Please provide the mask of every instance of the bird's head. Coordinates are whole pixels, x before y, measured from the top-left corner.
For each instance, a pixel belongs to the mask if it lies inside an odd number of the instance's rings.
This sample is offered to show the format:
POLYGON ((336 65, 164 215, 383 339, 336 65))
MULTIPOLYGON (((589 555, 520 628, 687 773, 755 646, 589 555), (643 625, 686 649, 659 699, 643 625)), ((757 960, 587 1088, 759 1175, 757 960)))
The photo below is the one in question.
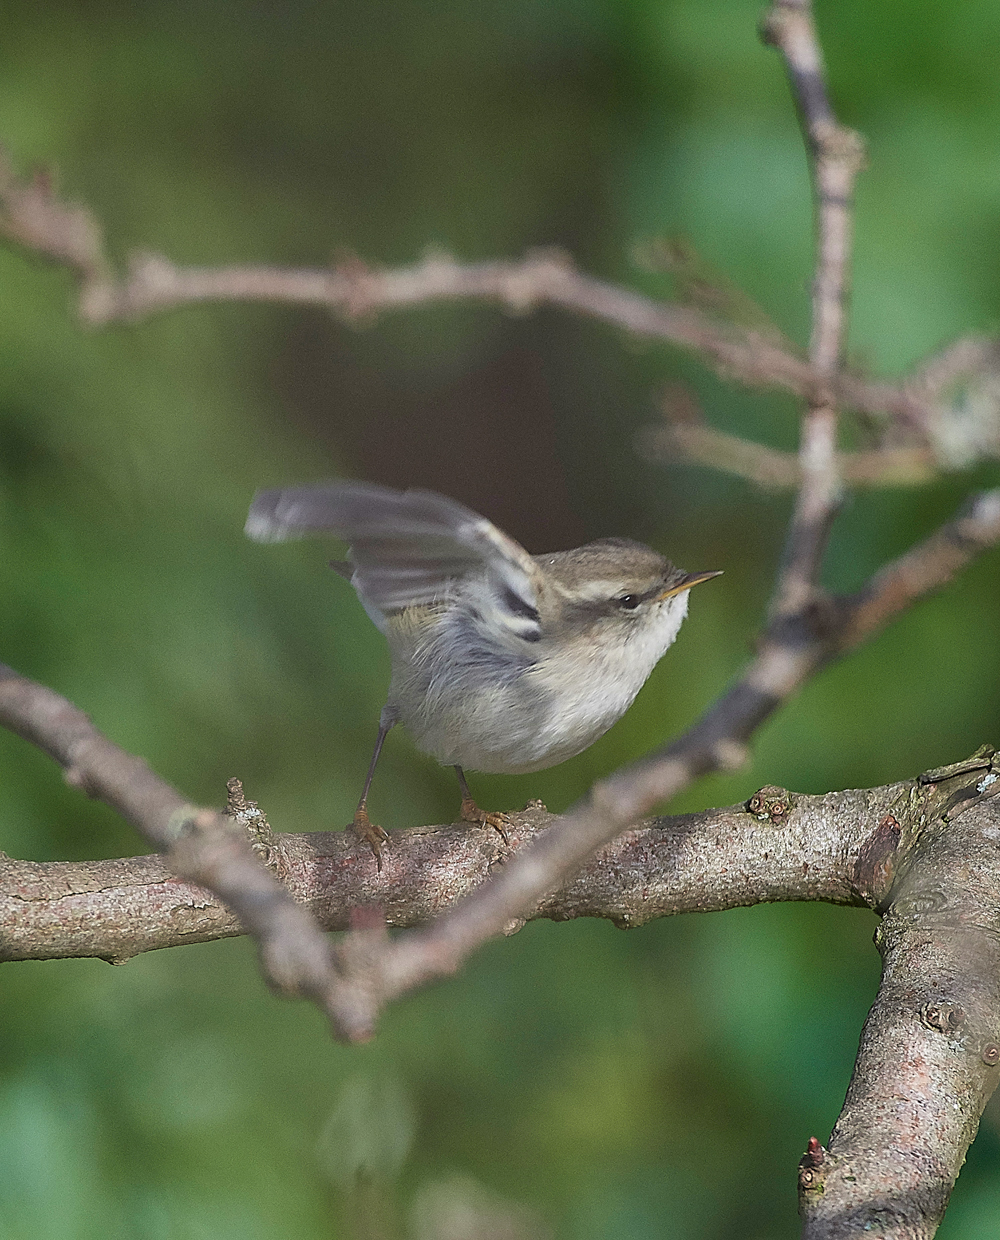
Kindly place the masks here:
POLYGON ((720 574, 718 570, 690 573, 679 568, 647 545, 627 539, 608 537, 569 551, 534 557, 550 585, 564 631, 577 635, 589 634, 596 640, 627 642, 656 633, 670 631, 666 642, 672 641, 687 611, 689 589, 720 574))

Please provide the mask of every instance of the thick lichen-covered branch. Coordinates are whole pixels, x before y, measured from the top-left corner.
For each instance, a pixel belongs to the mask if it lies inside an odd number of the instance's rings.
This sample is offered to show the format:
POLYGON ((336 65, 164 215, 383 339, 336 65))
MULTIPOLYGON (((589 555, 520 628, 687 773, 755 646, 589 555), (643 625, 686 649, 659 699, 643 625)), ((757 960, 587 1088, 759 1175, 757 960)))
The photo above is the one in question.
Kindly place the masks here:
POLYGON ((852 1081, 827 1150, 813 1139, 800 1165, 799 1188, 805 1240, 838 1240, 876 1235, 886 1240, 927 1240, 934 1235, 985 1106, 1000 1079, 1000 867, 993 863, 1000 832, 1000 772, 992 748, 986 746, 972 762, 925 774, 881 825, 882 854, 898 868, 875 940, 883 957, 883 981, 864 1028, 852 1081))
MULTIPOLYGON (((864 903, 870 894, 856 886, 854 870, 880 806, 894 803, 900 788, 894 785, 883 789, 805 797, 763 788, 750 805, 650 820, 623 834, 596 854, 569 884, 545 897, 525 917, 564 920, 581 916, 606 918, 625 928, 681 912, 721 909, 780 899, 864 903)), ((82 863, 7 861, 0 877, 0 923, 6 927, 0 957, 7 960, 94 956, 118 962, 145 951, 243 934, 242 924, 217 896, 175 874, 167 857, 148 856, 82 863)), ((349 930, 359 909, 378 907, 389 928, 409 928, 428 923, 548 831, 558 820, 538 804, 511 816, 508 848, 494 831, 461 826, 421 827, 392 832, 381 873, 371 863, 370 851, 350 832, 269 835, 266 845, 267 864, 288 891, 326 930, 349 930)))

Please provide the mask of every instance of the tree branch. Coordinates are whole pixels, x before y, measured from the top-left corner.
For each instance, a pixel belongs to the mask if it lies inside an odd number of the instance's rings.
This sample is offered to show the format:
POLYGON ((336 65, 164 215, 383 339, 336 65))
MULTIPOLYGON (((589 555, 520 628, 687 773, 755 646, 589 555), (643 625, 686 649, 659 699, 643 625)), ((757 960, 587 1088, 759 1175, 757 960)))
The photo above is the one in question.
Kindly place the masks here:
MULTIPOLYGON (((78 281, 80 319, 92 326, 138 321, 154 314, 201 302, 252 301, 321 306, 354 321, 422 304, 455 300, 489 300, 521 314, 547 304, 602 321, 639 337, 665 341, 695 353, 725 379, 751 386, 778 388, 807 399, 816 392, 819 376, 797 347, 770 329, 757 331, 695 307, 655 299, 578 272, 567 255, 551 250, 529 252, 523 259, 461 264, 445 253, 432 253, 415 265, 393 269, 374 268, 354 257, 329 268, 283 268, 266 265, 183 267, 158 254, 137 253, 123 276, 117 276, 105 251, 101 225, 87 208, 58 198, 51 178, 39 173, 29 180, 19 179, 7 154, 0 148, 0 232, 16 244, 71 271, 78 281)), ((826 378, 840 407, 899 422, 917 435, 931 434, 940 416, 938 368, 951 374, 957 365, 995 366, 996 344, 977 337, 958 342, 898 384, 878 381, 848 370, 826 378)))
MULTIPOLYGON (((618 834, 701 773, 740 764, 754 729, 825 664, 869 638, 912 602, 951 579, 974 555, 1000 541, 1000 491, 984 493, 931 538, 883 569, 858 594, 831 599, 818 586, 822 562, 844 479, 885 482, 902 466, 912 471, 1000 452, 997 345, 986 340, 959 341, 896 386, 842 370, 851 249, 851 198, 864 153, 858 136, 838 124, 829 103, 809 0, 774 0, 763 33, 783 53, 810 155, 818 229, 809 358, 773 330, 757 331, 689 306, 660 302, 579 273, 562 254, 534 253, 519 262, 460 263, 435 255, 412 267, 375 271, 352 259, 327 272, 263 267, 181 268, 155 256, 140 257, 120 280, 106 258, 100 228, 87 210, 60 202, 44 176, 24 183, 0 160, 0 227, 12 240, 76 273, 83 320, 98 326, 205 300, 265 300, 326 306, 354 319, 423 302, 470 298, 497 301, 516 313, 551 304, 692 350, 725 377, 792 390, 807 402, 797 460, 703 428, 673 428, 691 450, 748 476, 797 482, 798 496, 766 628, 751 666, 682 738, 594 786, 589 798, 553 824, 537 809, 515 817, 513 858, 484 832, 425 829, 395 835, 381 875, 352 838, 255 835, 254 843, 283 882, 256 860, 244 836, 222 814, 190 806, 141 762, 112 745, 66 700, 0 666, 0 720, 57 758, 72 784, 106 800, 164 850, 176 880, 153 858, 60 868, 12 862, 0 898, 17 930, 4 948, 9 958, 82 952, 116 960, 152 947, 237 933, 241 923, 257 936, 267 975, 280 989, 316 998, 345 1040, 369 1037, 383 1004, 422 982, 454 971, 480 943, 529 917, 608 916, 624 925, 691 908, 720 908, 767 899, 824 899, 884 910, 882 989, 866 1025, 851 1089, 828 1151, 812 1140, 799 1172, 807 1240, 873 1234, 908 1240, 933 1234, 1000 1066, 1000 877, 971 863, 1000 838, 1000 764, 989 754, 907 785, 825 798, 790 798, 779 789, 762 790, 749 807, 667 819, 618 834), (837 453, 837 410, 842 407, 894 418, 897 439, 874 453, 837 453), (963 380, 979 389, 975 410, 944 408, 945 390, 963 380), (333 953, 319 925, 353 928, 333 953), (386 927, 421 924, 433 923, 390 942, 386 927)), ((249 830, 255 810, 245 803, 232 809, 249 830)))
POLYGON ((876 1235, 887 1240, 927 1240, 934 1235, 984 1108, 1000 1078, 1000 880, 996 865, 970 863, 970 859, 995 854, 1000 822, 996 793, 1000 781, 988 746, 978 769, 951 775, 936 785, 930 771, 910 793, 901 815, 883 820, 883 852, 892 853, 907 815, 917 832, 875 939, 884 960, 880 989, 864 1028, 851 1085, 827 1151, 814 1138, 800 1165, 799 1186, 804 1240, 838 1240, 876 1235), (950 793, 943 809, 928 813, 927 791, 950 793), (921 811, 914 825, 912 806, 921 811))
MULTIPOLYGON (((826 1150, 813 1139, 800 1166, 799 1187, 807 1240, 837 1240, 876 1233, 890 1240, 916 1240, 933 1235, 984 1108, 1000 1077, 1000 876, 993 864, 970 868, 969 858, 992 854, 1000 826, 1000 759, 988 745, 969 760, 883 787, 803 797, 775 787, 763 787, 744 805, 654 820, 620 836, 590 859, 574 880, 527 912, 529 918, 607 917, 624 928, 682 912, 718 910, 777 900, 814 900, 873 908, 885 916, 875 939, 884 959, 882 984, 863 1034, 845 1108, 826 1150)), ((160 856, 91 863, 7 863, 0 878, 0 924, 7 926, 1 958, 12 960, 94 955, 119 963, 140 951, 240 934, 240 923, 218 899, 175 877, 160 856)), ((327 930, 357 925, 359 908, 381 900, 388 924, 401 928, 423 922, 480 885, 502 859, 502 847, 491 831, 443 827, 394 832, 383 875, 373 868, 363 848, 347 833, 273 836, 267 839, 268 863, 327 930)), ((512 818, 511 845, 517 853, 552 833, 553 817, 537 804, 512 818)))
MULTIPOLYGON (((734 810, 660 820, 611 844, 551 901, 544 892, 558 880, 547 850, 555 846, 556 865, 579 865, 594 846, 578 835, 575 823, 608 832, 611 815, 641 817, 674 781, 730 758, 758 724, 827 660, 862 643, 918 598, 948 583, 973 557, 1000 541, 1000 491, 984 492, 949 524, 878 574, 864 591, 832 603, 812 631, 795 627, 767 640, 747 673, 686 736, 655 756, 606 780, 559 830, 544 830, 553 820, 538 808, 516 816, 511 836, 517 863, 506 864, 494 833, 429 827, 393 835, 380 876, 369 855, 350 835, 254 836, 275 878, 256 861, 240 832, 213 811, 195 809, 140 761, 103 738, 84 714, 59 695, 4 668, 0 672, 0 723, 37 745, 67 769, 68 782, 106 801, 165 850, 167 857, 52 865, 7 860, 1 889, 6 939, 0 958, 17 959, 84 954, 119 961, 144 950, 242 933, 241 925, 265 942, 265 964, 280 989, 303 991, 320 957, 319 989, 342 1037, 369 1033, 381 1003, 422 980, 453 968, 484 938, 508 929, 521 907, 530 916, 606 916, 630 925, 666 913, 782 898, 841 899, 819 876, 838 860, 810 859, 811 888, 781 889, 781 859, 772 852, 758 874, 750 868, 742 895, 731 877, 714 896, 708 877, 725 838, 748 865, 755 827, 734 810), (360 1010, 341 1010, 347 991, 332 999, 338 979, 327 974, 313 924, 281 910, 279 881, 329 929, 349 926, 351 909, 379 907, 391 927, 412 927, 451 907, 454 917, 391 945, 383 986, 369 992, 360 1010), (487 900, 463 901, 489 878, 487 900), (649 872, 651 857, 661 869, 657 880, 649 872), (620 889, 608 874, 624 878, 620 889)), ((814 845, 795 838, 790 856, 802 859, 814 845)))
POLYGON ((802 480, 788 535, 771 610, 774 617, 792 616, 813 603, 830 529, 839 503, 841 483, 837 445, 837 415, 835 379, 840 369, 847 328, 854 181, 864 162, 864 147, 859 135, 837 124, 824 83, 822 54, 815 31, 810 0, 775 0, 762 25, 764 40, 777 46, 783 55, 797 105, 810 160, 816 206, 816 260, 813 287, 812 330, 809 353, 816 380, 802 424, 799 458, 802 480))
MULTIPOLYGON (((840 904, 866 903, 872 898, 855 887, 854 872, 878 808, 896 803, 903 784, 882 789, 806 797, 767 787, 747 805, 652 820, 627 832, 595 854, 572 881, 528 910, 524 919, 600 917, 630 928, 662 916, 755 904, 765 900, 823 900, 840 904)), ((119 963, 140 952, 243 934, 241 923, 218 898, 174 875, 167 857, 153 856, 80 863, 6 861, 0 879, 0 924, 6 925, 0 960, 93 956, 119 963)), ((511 817, 509 850, 492 830, 442 826, 392 832, 381 875, 371 864, 371 856, 350 832, 273 835, 267 845, 268 864, 295 901, 307 907, 324 930, 349 930, 359 909, 379 907, 388 926, 402 929, 424 924, 482 885, 492 873, 549 831, 558 820, 537 804, 511 817)))
MULTIPOLYGON (((768 489, 798 489, 803 478, 799 454, 774 449, 719 431, 698 420, 676 418, 661 426, 647 426, 636 437, 637 450, 651 460, 673 464, 680 456, 691 462, 727 472, 768 489)), ((909 486, 927 483, 939 475, 938 467, 930 450, 923 447, 887 447, 868 451, 838 453, 838 469, 845 484, 855 486, 909 486)))
POLYGON ((45 751, 63 767, 68 784, 106 802, 166 854, 172 872, 212 891, 231 908, 245 929, 258 940, 265 977, 281 992, 309 996, 327 1009, 338 980, 329 944, 308 912, 293 901, 281 884, 253 854, 245 835, 219 812, 193 806, 149 768, 145 762, 119 748, 100 733, 85 714, 60 695, 0 664, 0 723, 45 751))
MULTIPOLYGON (((696 911, 715 911, 779 900, 819 900, 836 904, 877 907, 888 894, 888 878, 865 869, 880 819, 911 796, 915 780, 876 788, 808 796, 767 785, 744 804, 696 813, 655 818, 624 833, 593 855, 570 883, 537 902, 524 919, 599 917, 629 929, 661 917, 696 911)), ((141 952, 241 935, 245 927, 217 896, 175 874, 169 858, 156 855, 104 861, 40 863, 7 859, 0 880, 0 923, 7 927, 0 951, 1 960, 97 957, 118 964, 141 952)), ((403 929, 425 924, 483 884, 490 874, 551 830, 559 820, 536 802, 511 818, 509 851, 492 831, 440 825, 392 832, 383 875, 371 866, 369 853, 349 832, 269 835, 266 862, 296 903, 306 906, 324 930, 351 930, 358 910, 378 905, 388 926, 403 929)))
POLYGON ((916 547, 879 570, 862 590, 843 599, 840 603, 842 618, 836 639, 838 650, 843 652, 860 645, 918 599, 947 583, 978 554, 1000 541, 1000 490, 990 490, 972 497, 953 519, 916 547))

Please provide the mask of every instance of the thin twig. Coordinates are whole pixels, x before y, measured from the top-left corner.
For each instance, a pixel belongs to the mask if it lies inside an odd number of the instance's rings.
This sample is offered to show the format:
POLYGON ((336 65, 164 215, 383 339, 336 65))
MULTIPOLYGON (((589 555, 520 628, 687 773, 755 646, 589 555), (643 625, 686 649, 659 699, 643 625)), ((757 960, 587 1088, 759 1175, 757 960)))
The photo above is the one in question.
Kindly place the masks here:
POLYGON ((142 760, 119 748, 96 729, 88 716, 59 694, 0 664, 0 723, 45 751, 64 768, 67 783, 109 804, 165 854, 175 874, 209 889, 231 908, 247 931, 257 939, 266 976, 280 992, 310 996, 330 1012, 338 981, 328 941, 308 911, 293 901, 281 884, 254 855, 246 837, 223 813, 190 805, 142 760))
POLYGON ((935 401, 939 401, 946 393, 950 386, 971 376, 987 373, 996 373, 1000 368, 1000 342, 995 337, 971 336, 958 340, 921 362, 909 381, 913 390, 918 390, 935 401))
MULTIPOLYGON (((997 341, 975 336, 958 341, 894 384, 841 368, 825 376, 767 321, 743 323, 746 298, 737 292, 714 297, 706 307, 658 300, 578 272, 565 254, 551 250, 530 252, 521 260, 461 264, 446 254, 435 252, 413 266, 392 269, 374 268, 353 257, 329 268, 299 269, 249 265, 210 268, 180 267, 161 255, 136 254, 124 276, 117 276, 105 250, 100 222, 84 206, 59 199, 49 176, 19 180, 7 155, 0 148, 0 232, 19 245, 74 272, 79 284, 79 312, 84 322, 94 326, 133 321, 182 306, 209 301, 256 301, 322 306, 353 322, 431 302, 474 299, 495 302, 518 314, 547 304, 606 322, 638 337, 666 341, 695 353, 721 376, 748 386, 781 388, 808 400, 825 388, 836 405, 883 420, 908 444, 893 444, 895 449, 931 454, 943 468, 963 467, 980 458, 1000 456, 1000 439, 949 415, 948 388, 961 378, 971 381, 997 372, 997 341)), ((907 477, 911 466, 887 461, 858 463, 861 473, 844 481, 872 482, 907 477)), ((831 241, 846 243, 844 230, 829 229, 831 241)))
MULTIPOLYGON (((643 427, 635 437, 636 450, 651 460, 673 463, 684 460, 731 473, 766 488, 796 489, 801 486, 803 478, 799 454, 781 451, 711 428, 705 421, 699 403, 687 385, 673 382, 664 389, 661 403, 665 424, 643 427)), ((838 454, 839 470, 846 484, 877 487, 915 485, 928 482, 937 476, 940 467, 927 446, 902 446, 886 444, 876 449, 838 454)))
POLYGON ((1000 529, 1000 490, 991 490, 972 497, 957 515, 917 547, 879 570, 864 589, 842 601, 843 620, 837 639, 839 651, 846 651, 860 645, 919 598, 949 582, 972 558, 997 542, 1000 529))
POLYGON ((802 422, 799 458, 802 478, 771 609, 774 617, 792 616, 812 604, 829 533, 839 501, 842 486, 837 449, 836 377, 840 370, 847 325, 854 181, 864 162, 864 147, 859 135, 837 124, 824 82, 822 55, 815 29, 810 0, 775 0, 762 25, 764 39, 778 47, 784 57, 809 152, 816 207, 816 260, 813 287, 813 312, 809 356, 817 381, 802 422))
MULTIPOLYGON (((636 438, 637 449, 652 460, 673 463, 685 460, 730 473, 767 489, 795 489, 801 485, 803 475, 799 454, 770 448, 695 422, 678 422, 666 425, 645 427, 636 438)), ((838 454, 838 469, 846 485, 884 487, 913 486, 934 480, 939 471, 928 448, 898 447, 838 454)))

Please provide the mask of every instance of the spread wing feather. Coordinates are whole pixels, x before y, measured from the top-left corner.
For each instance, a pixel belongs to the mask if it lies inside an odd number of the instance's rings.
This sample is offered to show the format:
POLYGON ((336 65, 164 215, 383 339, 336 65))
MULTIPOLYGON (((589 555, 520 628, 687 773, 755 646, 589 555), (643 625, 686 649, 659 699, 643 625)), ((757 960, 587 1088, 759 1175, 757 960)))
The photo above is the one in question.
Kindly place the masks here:
MULTIPOLYGON (((535 582, 539 571, 531 556, 518 544, 473 510, 434 492, 418 490, 399 491, 367 483, 335 483, 316 486, 259 492, 253 501, 246 524, 247 536, 262 542, 281 541, 314 533, 331 533, 348 543, 352 582, 372 619, 384 629, 384 618, 408 607, 455 597, 455 582, 472 574, 481 579, 489 602, 487 619, 508 635, 534 642, 540 635, 535 582)), ((348 576, 338 561, 331 566, 348 576)))

